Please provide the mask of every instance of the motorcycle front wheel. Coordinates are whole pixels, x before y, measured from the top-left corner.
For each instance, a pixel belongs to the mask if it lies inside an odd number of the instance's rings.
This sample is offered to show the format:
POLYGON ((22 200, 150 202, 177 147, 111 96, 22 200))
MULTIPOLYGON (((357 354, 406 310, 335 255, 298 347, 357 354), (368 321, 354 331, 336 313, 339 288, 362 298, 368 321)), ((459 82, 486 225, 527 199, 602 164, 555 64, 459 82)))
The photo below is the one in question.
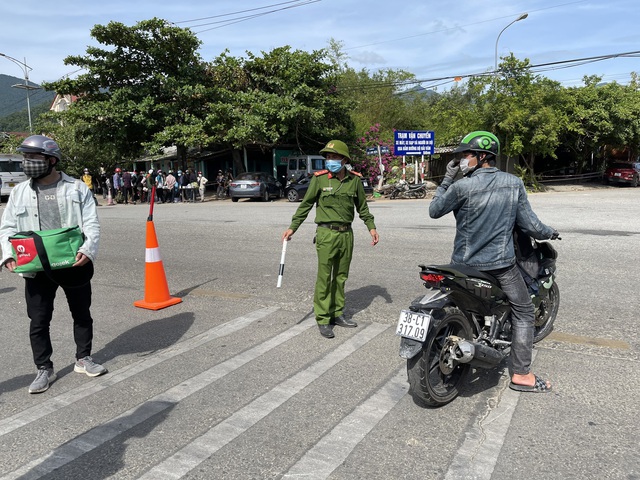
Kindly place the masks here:
POLYGON ((449 354, 444 347, 449 337, 455 336, 469 340, 473 340, 473 329, 468 319, 456 308, 448 308, 444 317, 432 324, 421 352, 407 361, 407 368, 410 391, 416 403, 431 407, 440 407, 454 400, 460 393, 470 369, 470 364, 457 364, 451 369, 447 368, 446 363, 449 354))
POLYGON ((536 343, 540 341, 550 334, 553 329, 553 324, 557 315, 559 307, 560 299, 559 289, 555 281, 554 282, 549 290, 548 295, 541 302, 535 313, 534 336, 533 342, 536 343))
POLYGON ((422 188, 416 192, 417 197, 421 199, 425 198, 427 192, 425 188, 422 188))

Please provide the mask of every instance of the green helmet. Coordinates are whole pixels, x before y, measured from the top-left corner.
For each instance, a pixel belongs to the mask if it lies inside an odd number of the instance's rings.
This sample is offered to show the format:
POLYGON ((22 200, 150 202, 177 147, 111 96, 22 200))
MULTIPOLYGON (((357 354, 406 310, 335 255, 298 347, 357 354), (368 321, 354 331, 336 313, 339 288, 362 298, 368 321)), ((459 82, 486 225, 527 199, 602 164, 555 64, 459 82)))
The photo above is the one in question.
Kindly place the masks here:
POLYGON ((454 153, 469 151, 480 152, 484 152, 498 156, 500 152, 500 144, 498 138, 492 133, 485 131, 474 131, 465 136, 458 147, 454 151, 454 153))
POLYGON ((337 140, 330 140, 326 145, 319 153, 335 153, 344 156, 347 160, 351 160, 348 147, 344 142, 337 140))

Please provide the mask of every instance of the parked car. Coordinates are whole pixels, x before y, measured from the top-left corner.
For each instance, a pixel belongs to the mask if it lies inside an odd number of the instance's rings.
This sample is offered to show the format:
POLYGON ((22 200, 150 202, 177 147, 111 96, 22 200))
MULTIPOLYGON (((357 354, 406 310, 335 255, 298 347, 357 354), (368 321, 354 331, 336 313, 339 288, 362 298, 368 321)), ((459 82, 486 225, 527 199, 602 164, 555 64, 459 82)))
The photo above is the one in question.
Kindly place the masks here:
POLYGON ((640 162, 627 163, 623 162, 617 162, 610 165, 606 170, 604 176, 604 182, 607 183, 628 184, 637 187, 640 183, 640 162))
MULTIPOLYGON (((294 202, 301 201, 304 197, 308 189, 311 177, 308 175, 303 174, 295 181, 290 183, 284 190, 284 195, 288 200, 290 202, 294 202)), ((361 177, 366 195, 369 196, 373 194, 373 187, 370 186, 369 180, 361 177)))
POLYGON ((282 184, 275 179, 272 175, 262 172, 246 172, 240 174, 233 180, 229 183, 229 195, 232 201, 236 202, 241 198, 259 198, 268 202, 271 198, 278 198, 282 197, 282 184))

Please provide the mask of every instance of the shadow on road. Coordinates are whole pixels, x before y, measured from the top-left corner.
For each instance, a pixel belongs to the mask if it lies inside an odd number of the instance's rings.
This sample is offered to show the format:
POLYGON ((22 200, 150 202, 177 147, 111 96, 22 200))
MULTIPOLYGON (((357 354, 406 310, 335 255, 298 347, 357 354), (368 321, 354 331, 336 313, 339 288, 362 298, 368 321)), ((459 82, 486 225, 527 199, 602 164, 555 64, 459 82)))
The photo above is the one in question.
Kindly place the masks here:
MULTIPOLYGON (((124 469, 125 465, 124 457, 130 440, 138 438, 145 438, 164 422, 176 404, 170 402, 150 401, 143 404, 128 416, 114 419, 88 432, 89 441, 111 434, 113 428, 121 431, 125 425, 126 430, 105 443, 64 465, 51 472, 47 478, 65 479, 78 478, 105 479, 111 477, 124 469), (132 428, 126 428, 129 424, 132 428)), ((78 450, 77 441, 74 439, 69 442, 55 449, 39 467, 45 471, 50 469, 49 462, 57 463, 60 457, 64 457, 69 454, 73 454, 78 450)))
POLYGON ((377 285, 369 285, 358 289, 346 292, 345 297, 346 310, 350 312, 353 315, 368 308, 371 304, 374 298, 379 296, 385 299, 386 303, 392 303, 392 299, 387 290, 387 289, 377 285))
MULTIPOLYGON (((175 344, 190 329, 195 319, 193 312, 186 312, 164 318, 145 322, 119 335, 108 343, 101 349, 91 355, 97 363, 105 363, 121 355, 130 354, 137 354, 142 357, 152 354, 157 351, 165 349, 175 344)), ((57 371, 58 379, 73 371, 73 363, 57 371)))

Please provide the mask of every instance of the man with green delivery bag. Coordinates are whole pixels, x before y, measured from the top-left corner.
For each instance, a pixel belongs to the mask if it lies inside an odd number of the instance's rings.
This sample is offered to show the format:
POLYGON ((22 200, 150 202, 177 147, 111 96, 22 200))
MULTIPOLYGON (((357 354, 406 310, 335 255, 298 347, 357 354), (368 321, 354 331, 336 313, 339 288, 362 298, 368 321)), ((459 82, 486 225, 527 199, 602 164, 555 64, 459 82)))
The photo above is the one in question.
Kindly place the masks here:
POLYGON ((346 166, 350 159, 348 147, 343 141, 332 140, 319 152, 325 154, 327 169, 315 173, 304 198, 293 217, 290 226, 282 235, 282 241, 288 241, 306 218, 315 203, 316 207, 315 222, 318 226, 316 234, 316 248, 318 260, 318 269, 314 295, 314 313, 321 335, 326 338, 334 338, 331 324, 351 328, 358 326, 355 321, 344 317, 345 296, 344 291, 345 283, 348 277, 353 250, 353 233, 351 226, 354 216, 354 207, 367 227, 372 238, 372 245, 376 245, 379 240, 373 216, 369 211, 363 186, 358 173, 352 171, 346 166))
POLYGON ((53 351, 49 330, 57 287, 63 287, 73 320, 76 351, 75 372, 96 376, 106 373, 106 368, 92 360, 91 353, 93 334, 93 320, 90 313, 93 263, 97 254, 100 230, 95 203, 91 192, 84 183, 56 170, 56 166, 63 156, 55 140, 42 135, 34 135, 25 139, 17 150, 23 154, 23 171, 31 179, 17 185, 11 192, 0 226, 0 245, 2 249, 0 267, 5 266, 12 272, 20 273, 25 279, 25 295, 28 315, 30 319, 30 339, 34 362, 38 373, 29 388, 29 393, 45 392, 56 378, 51 357, 53 351), (51 250, 51 264, 45 270, 34 273, 28 270, 31 262, 19 257, 29 252, 28 241, 44 241, 51 250), (70 261, 56 259, 57 247, 43 237, 47 237, 61 229, 64 237, 73 234, 74 227, 78 227, 81 243, 66 242, 78 251, 70 261), (27 231, 31 235, 16 235, 27 231), (11 244, 15 245, 16 258, 11 244))

